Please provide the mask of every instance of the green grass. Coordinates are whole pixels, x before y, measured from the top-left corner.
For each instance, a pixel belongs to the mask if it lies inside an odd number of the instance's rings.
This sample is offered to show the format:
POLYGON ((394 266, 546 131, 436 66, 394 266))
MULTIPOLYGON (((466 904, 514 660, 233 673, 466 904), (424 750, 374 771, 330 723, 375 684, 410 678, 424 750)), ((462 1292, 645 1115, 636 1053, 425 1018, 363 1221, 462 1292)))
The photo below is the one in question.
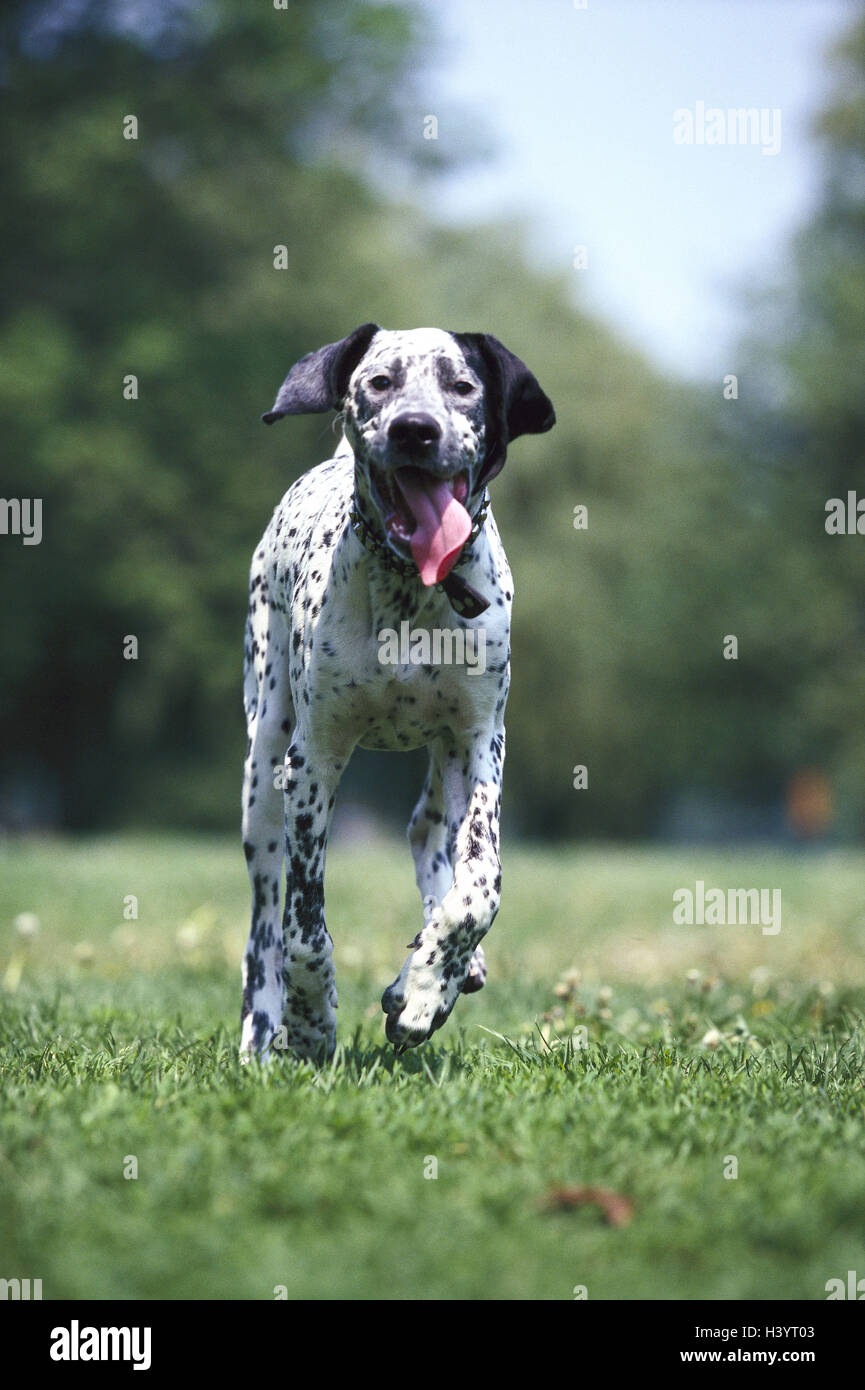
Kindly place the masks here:
POLYGON ((129 839, 13 844, 0 853, 0 1277, 42 1278, 44 1298, 272 1298, 278 1285, 292 1298, 569 1298, 584 1284, 590 1299, 824 1299, 827 1279, 865 1270, 865 915, 862 854, 800 855, 605 850, 545 852, 506 847, 504 907, 488 941, 489 985, 463 1001, 433 1043, 398 1059, 385 1043, 378 996, 400 967, 419 915, 408 853, 402 846, 334 847, 328 871, 329 920, 337 945, 341 1041, 332 1064, 321 1070, 285 1059, 266 1069, 236 1060, 240 956, 245 935, 246 885, 240 851, 232 841, 129 839), (700 877, 709 885, 782 888, 782 932, 764 937, 758 927, 681 927, 672 925, 672 891, 700 877), (593 1204, 550 1212, 543 1197, 560 1184, 608 1188, 629 1198, 635 1211, 628 1226, 611 1226, 593 1204), (40 919, 36 936, 21 936, 12 923, 24 911, 40 919), (124 921, 124 897, 138 897, 138 920, 124 921), (128 1155, 138 1160, 138 1179, 123 1178, 128 1155), (738 1159, 738 1178, 724 1178, 729 1154, 738 1159), (561 982, 574 965, 583 977, 561 982))

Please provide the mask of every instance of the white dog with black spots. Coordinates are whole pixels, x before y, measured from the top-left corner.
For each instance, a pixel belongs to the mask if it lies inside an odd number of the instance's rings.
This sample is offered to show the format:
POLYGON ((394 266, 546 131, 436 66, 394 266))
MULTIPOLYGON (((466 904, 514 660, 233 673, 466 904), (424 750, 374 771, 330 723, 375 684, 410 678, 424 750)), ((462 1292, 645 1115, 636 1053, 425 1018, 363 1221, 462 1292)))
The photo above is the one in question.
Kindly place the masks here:
POLYGON ((424 916, 405 965, 382 997, 387 1037, 400 1050, 420 1044, 446 1021, 460 993, 481 989, 486 975, 481 941, 496 917, 500 895, 499 825, 512 589, 508 563, 488 504, 487 483, 503 467, 507 445, 520 434, 546 432, 555 422, 553 407, 528 368, 491 335, 437 330, 386 331, 371 323, 301 359, 288 373, 265 423, 293 414, 342 410, 345 435, 334 457, 300 477, 278 506, 253 559, 245 650, 244 699, 249 734, 243 793, 243 839, 252 889, 252 922, 243 962, 242 1053, 264 1056, 281 1047, 302 1058, 325 1060, 335 1047, 337 1004, 330 934, 325 923, 323 882, 328 831, 340 777, 355 747, 392 750, 429 748, 429 771, 408 831, 424 916), (407 623, 416 631, 483 628, 485 667, 383 660, 380 635, 407 623))

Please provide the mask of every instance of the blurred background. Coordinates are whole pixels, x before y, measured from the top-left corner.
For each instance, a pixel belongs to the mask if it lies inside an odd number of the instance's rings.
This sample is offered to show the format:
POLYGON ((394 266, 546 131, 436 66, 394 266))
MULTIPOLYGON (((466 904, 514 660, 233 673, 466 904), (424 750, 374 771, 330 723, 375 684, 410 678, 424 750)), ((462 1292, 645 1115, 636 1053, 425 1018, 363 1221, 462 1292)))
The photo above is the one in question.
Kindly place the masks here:
MULTIPOLYGON (((67 0, 63 6, 7 0, 0 24, 2 243, 0 247, 0 425, 3 497, 43 499, 42 544, 0 534, 0 825, 7 831, 238 827, 242 754, 241 657, 249 558, 278 500, 299 472, 331 454, 337 437, 325 416, 292 420, 269 432, 258 421, 294 360, 370 318, 390 328, 424 325, 493 332, 530 365, 557 407, 558 428, 515 445, 493 497, 517 585, 504 809, 509 833, 534 838, 861 844, 865 830, 865 538, 825 533, 826 501, 865 487, 865 20, 860 6, 840 3, 571 3, 567 0, 394 3, 288 0, 284 8, 219 0, 67 0), (696 104, 781 110, 781 148, 676 146, 672 112, 696 104), (574 790, 574 766, 588 768, 588 790, 574 790), (738 637, 738 660, 723 659, 726 636, 738 637), (138 118, 138 139, 123 138, 127 116, 138 118), (138 378, 138 399, 123 398, 128 375, 138 378)), ((403 826, 419 789, 423 756, 357 754, 344 782, 337 833, 350 838, 403 826)))

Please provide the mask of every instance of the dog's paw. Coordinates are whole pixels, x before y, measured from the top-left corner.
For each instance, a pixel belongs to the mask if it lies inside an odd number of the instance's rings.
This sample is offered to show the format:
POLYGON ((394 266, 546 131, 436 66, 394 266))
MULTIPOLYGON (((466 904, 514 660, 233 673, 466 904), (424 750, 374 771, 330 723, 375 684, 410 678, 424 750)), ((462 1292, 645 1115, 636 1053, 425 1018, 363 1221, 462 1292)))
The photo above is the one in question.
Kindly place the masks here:
POLYGON ((326 1023, 316 1027, 305 1023, 301 1026, 284 1024, 277 1030, 277 1034, 271 1045, 272 1052, 319 1064, 325 1064, 333 1055, 336 1043, 336 1027, 326 1023))
POLYGON ((483 988, 486 981, 487 968, 482 947, 478 945, 475 949, 469 965, 469 969, 461 988, 461 992, 467 994, 476 992, 483 988))
POLYGON ((458 992, 450 1002, 442 1002, 441 992, 436 998, 416 998, 400 1003, 389 990, 383 995, 382 1006, 386 1016, 385 1030, 388 1041, 400 1052, 420 1045, 444 1024, 453 1008, 458 992))
POLYGON ((486 970, 483 952, 479 945, 474 947, 464 922, 449 923, 440 906, 434 917, 421 931, 412 943, 413 950, 398 977, 382 995, 382 1008, 387 1017, 386 1036, 399 1050, 417 1046, 428 1038, 447 1020, 461 992, 471 993, 484 985, 486 970))
POLYGON ((257 1058, 261 1063, 270 1062, 281 1056, 288 1056, 317 1063, 327 1062, 334 1053, 336 1041, 336 1018, 323 1018, 315 1020, 305 1018, 295 1019, 285 1018, 278 1024, 263 1013, 248 1016, 243 1022, 240 1055, 242 1063, 257 1058))
POLYGON ((381 1004, 386 1017, 386 1037, 400 1051, 420 1045, 444 1024, 449 1016, 460 993, 461 986, 456 981, 465 977, 464 970, 445 979, 435 967, 437 962, 429 958, 426 951, 420 950, 410 957, 397 980, 383 992, 381 1004))
POLYGON ((272 1044, 273 1048, 301 1059, 321 1063, 326 1062, 333 1054, 336 1042, 335 991, 329 994, 321 993, 315 1000, 288 986, 281 1025, 277 1037, 272 1044))
POLYGON ((271 1059, 271 1049, 279 1028, 278 1015, 274 1016, 266 1009, 251 1009, 244 1013, 241 1022, 240 1060, 244 1063, 256 1058, 262 1062, 271 1059))

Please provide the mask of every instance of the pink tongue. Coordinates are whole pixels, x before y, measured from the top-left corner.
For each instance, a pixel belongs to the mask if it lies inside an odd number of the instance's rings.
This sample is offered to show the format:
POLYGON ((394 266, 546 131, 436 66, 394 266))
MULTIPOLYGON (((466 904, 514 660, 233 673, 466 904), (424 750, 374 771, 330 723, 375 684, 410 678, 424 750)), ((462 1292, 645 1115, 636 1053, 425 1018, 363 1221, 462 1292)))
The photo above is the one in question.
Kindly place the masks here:
POLYGON ((415 469, 399 469, 395 476, 401 491, 416 521, 416 528, 411 536, 411 550, 424 584, 430 586, 442 581, 449 572, 472 530, 471 518, 466 510, 453 494, 453 481, 436 480, 415 469))

